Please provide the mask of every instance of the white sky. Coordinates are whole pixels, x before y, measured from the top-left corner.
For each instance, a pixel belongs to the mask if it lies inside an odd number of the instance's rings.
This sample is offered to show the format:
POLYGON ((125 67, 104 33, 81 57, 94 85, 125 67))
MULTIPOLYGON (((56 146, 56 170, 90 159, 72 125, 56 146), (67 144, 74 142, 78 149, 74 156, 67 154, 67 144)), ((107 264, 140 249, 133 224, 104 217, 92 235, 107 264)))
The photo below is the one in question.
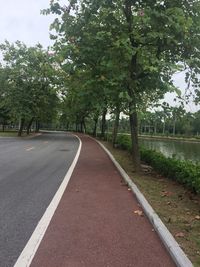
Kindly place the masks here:
MULTIPOLYGON (((53 44, 49 37, 49 27, 53 20, 54 19, 52 15, 45 16, 40 14, 40 10, 44 9, 49 7, 50 0, 0 0, 0 43, 4 42, 6 39, 10 42, 14 42, 18 40, 22 41, 28 46, 37 44, 38 42, 42 44, 45 48, 53 44)), ((184 74, 178 74, 175 79, 175 85, 184 91, 185 87, 184 78, 184 74)), ((170 105, 177 105, 173 100, 175 96, 174 94, 167 94, 165 101, 169 102, 170 105)), ((192 102, 191 104, 187 105, 187 111, 191 111, 193 112, 197 111, 200 107, 196 107, 192 102)), ((60 2, 67 5, 68 0, 61 0, 60 2)), ((0 59, 1 61, 1 54, 0 59)))
POLYGON ((0 0, 0 43, 4 42, 6 38, 9 42, 14 42, 18 40, 22 41, 28 45, 34 45, 40 42, 45 48, 53 43, 52 42, 49 37, 49 25, 53 20, 53 16, 48 16, 40 15, 40 10, 43 9, 48 8, 50 0, 0 0))

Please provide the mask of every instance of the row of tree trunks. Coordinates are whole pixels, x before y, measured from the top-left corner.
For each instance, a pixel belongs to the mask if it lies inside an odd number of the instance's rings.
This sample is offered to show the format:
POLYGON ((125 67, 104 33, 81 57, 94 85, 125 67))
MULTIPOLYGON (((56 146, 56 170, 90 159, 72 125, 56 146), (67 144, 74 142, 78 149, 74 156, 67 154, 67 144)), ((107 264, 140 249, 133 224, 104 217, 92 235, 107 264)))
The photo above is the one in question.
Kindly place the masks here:
MULTIPOLYGON (((25 126, 25 120, 26 119, 22 118, 21 117, 19 125, 18 136, 22 136, 23 131, 25 126)), ((29 135, 31 131, 31 128, 35 118, 33 116, 28 123, 26 131, 27 135, 29 135)), ((40 124, 38 120, 36 120, 35 123, 35 132, 39 132, 40 126, 40 124)))
POLYGON ((86 133, 87 131, 85 120, 85 118, 82 118, 81 122, 80 119, 77 118, 76 125, 76 132, 86 133))

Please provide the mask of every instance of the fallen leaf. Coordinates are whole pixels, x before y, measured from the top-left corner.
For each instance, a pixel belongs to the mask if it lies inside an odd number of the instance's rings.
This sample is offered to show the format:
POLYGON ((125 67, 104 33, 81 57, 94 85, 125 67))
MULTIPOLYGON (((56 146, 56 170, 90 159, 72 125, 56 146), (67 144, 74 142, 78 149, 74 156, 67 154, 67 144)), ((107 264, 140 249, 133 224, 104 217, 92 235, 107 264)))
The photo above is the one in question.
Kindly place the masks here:
POLYGON ((143 216, 143 212, 140 210, 135 210, 134 213, 140 216, 143 216))
POLYGON ((178 232, 180 233, 176 233, 175 236, 176 237, 185 237, 185 234, 182 232, 178 232))
POLYGON ((196 220, 200 220, 200 215, 198 215, 196 216, 195 217, 196 220))
POLYGON ((172 195, 174 193, 167 191, 163 191, 161 194, 162 197, 168 197, 172 195))

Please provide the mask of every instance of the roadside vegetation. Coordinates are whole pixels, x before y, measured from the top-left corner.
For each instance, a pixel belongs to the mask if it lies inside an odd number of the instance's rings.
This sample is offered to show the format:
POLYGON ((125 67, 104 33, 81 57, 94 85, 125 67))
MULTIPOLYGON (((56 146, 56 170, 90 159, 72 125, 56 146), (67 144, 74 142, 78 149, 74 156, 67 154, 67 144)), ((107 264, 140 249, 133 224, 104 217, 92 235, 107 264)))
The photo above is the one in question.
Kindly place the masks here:
MULTIPOLYGON (((198 78, 199 66, 199 32, 200 21, 199 16, 200 9, 199 4, 196 0, 190 5, 184 1, 135 1, 104 1, 106 0, 88 2, 89 1, 70 1, 67 6, 63 6, 57 1, 52 1, 49 8, 43 11, 44 15, 53 14, 57 16, 51 26, 54 31, 52 37, 55 41, 56 56, 66 74, 65 84, 67 89, 63 103, 62 120, 69 129, 70 125, 78 131, 88 131, 87 122, 93 123, 93 134, 96 135, 97 123, 101 119, 101 134, 105 137, 106 125, 106 113, 114 115, 113 142, 115 142, 118 130, 120 112, 126 114, 129 118, 129 132, 131 136, 131 150, 135 169, 140 170, 140 153, 138 140, 139 124, 139 116, 156 106, 167 92, 176 92, 181 100, 181 92, 173 85, 173 75, 180 72, 184 74, 188 89, 185 95, 186 100, 190 95, 191 89, 197 104, 199 100, 199 82, 198 78)), ((178 117, 182 109, 177 107, 173 112, 173 133, 175 135, 178 117)), ((165 114, 168 110, 168 105, 164 105, 165 114)))
POLYGON ((10 130, 8 131, 18 130, 18 136, 21 136, 26 129, 27 136, 34 127, 34 131, 39 131, 41 121, 46 122, 52 121, 56 114, 58 103, 58 93, 56 89, 58 74, 53 64, 54 62, 45 50, 39 44, 34 47, 27 47, 25 44, 18 41, 14 44, 10 44, 7 40, 5 43, 0 45, 0 50, 2 51, 4 59, 4 64, 0 66, 0 123, 2 132, 10 130))
MULTIPOLYGON (((162 153, 141 147, 140 151, 141 155, 141 160, 149 165, 153 167, 153 169, 163 176, 178 182, 182 184, 189 189, 195 193, 200 193, 200 164, 195 164, 189 161, 183 161, 173 158, 165 157, 162 153)), ((124 135, 118 135, 115 145, 130 152, 131 150, 131 141, 130 136, 124 135)), ((110 140, 112 140, 112 137, 110 137, 110 140)))
MULTIPOLYGON (((55 126, 68 129, 72 128, 78 131, 88 131, 88 125, 93 124, 93 134, 96 135, 97 123, 101 120, 101 133, 104 137, 106 130, 106 114, 112 114, 114 118, 113 142, 115 142, 118 130, 120 113, 125 114, 129 119, 129 132, 131 136, 131 146, 133 161, 136 169, 140 171, 140 153, 138 141, 138 132, 160 132, 158 120, 162 120, 163 134, 170 132, 174 135, 179 132, 183 132, 178 125, 179 118, 184 113, 178 101, 177 107, 170 111, 168 104, 163 104, 162 108, 165 115, 158 114, 159 110, 153 115, 157 118, 153 119, 154 129, 147 123, 148 111, 154 109, 167 92, 176 92, 179 100, 183 100, 180 90, 173 85, 173 75, 182 72, 188 88, 184 94, 185 101, 193 94, 195 103, 199 103, 200 41, 199 29, 200 25, 200 5, 198 1, 194 1, 190 4, 186 1, 132 1, 122 0, 104 1, 69 1, 68 6, 62 5, 58 0, 50 1, 50 7, 41 12, 45 15, 52 14, 56 17, 51 26, 51 37, 54 41, 53 49, 45 51, 39 44, 34 47, 28 47, 19 41, 12 45, 7 41, 0 45, 4 61, 0 68, 0 114, 2 129, 6 124, 18 125, 18 136, 25 128, 28 134, 32 124, 36 131, 41 127, 53 122, 55 126), (172 127, 167 128, 169 117, 167 113, 171 113, 172 127)), ((192 134, 197 135, 198 130, 193 130, 192 134)), ((190 123, 190 117, 184 124, 190 123)))
POLYGON ((113 148, 112 143, 100 140, 107 147, 127 173, 143 194, 177 241, 181 247, 188 256, 194 265, 196 267, 200 266, 200 209, 199 211, 200 203, 200 195, 193 192, 173 179, 166 178, 166 177, 155 171, 148 165, 144 161, 142 164, 142 169, 141 174, 135 173, 134 165, 132 163, 132 158, 130 152, 125 149, 119 148, 113 148))
POLYGON ((68 6, 63 5, 57 0, 52 0, 48 9, 42 11, 43 15, 53 14, 55 18, 50 27, 51 32, 50 36, 54 42, 53 47, 45 49, 39 44, 33 47, 28 47, 23 43, 19 41, 13 44, 7 41, 0 45, 0 49, 3 55, 3 61, 0 65, 0 127, 3 132, 17 130, 19 137, 24 133, 28 134, 32 131, 38 132, 40 128, 70 130, 90 133, 96 137, 99 130, 101 138, 105 139, 112 132, 111 139, 113 147, 118 146, 129 151, 119 151, 123 154, 128 153, 125 158, 129 174, 134 170, 134 178, 144 191, 141 184, 145 184, 144 190, 151 202, 156 197, 155 205, 161 206, 157 213, 162 213, 162 205, 157 203, 162 200, 166 202, 167 213, 166 217, 170 227, 172 221, 182 221, 177 229, 183 227, 184 238, 179 241, 186 240, 188 235, 195 236, 190 238, 195 243, 193 255, 191 251, 186 249, 196 263, 199 250, 199 218, 199 211, 192 206, 188 206, 188 212, 180 203, 180 209, 176 210, 177 195, 174 190, 180 190, 180 195, 191 194, 198 203, 197 195, 200 191, 199 172, 199 166, 189 162, 181 162, 173 158, 169 159, 157 152, 153 152, 139 146, 139 135, 169 137, 181 137, 199 139, 200 131, 200 111, 193 113, 186 111, 185 106, 191 98, 194 104, 200 104, 200 2, 195 0, 189 1, 166 0, 162 1, 97 0, 99 1, 75 0, 68 1, 68 6), (159 179, 153 176, 147 178, 136 174, 141 172, 141 161, 148 163, 157 171, 159 179), (175 74, 183 74, 186 85, 185 91, 175 87, 173 80, 175 74), (163 100, 165 95, 170 92, 176 93, 176 106, 172 107, 163 100), (173 216, 169 217, 168 208, 174 210, 173 216), (119 135, 119 132, 129 134, 129 136, 119 135), (178 186, 177 181, 183 184, 184 188, 178 186), (166 183, 171 188, 165 190, 166 183), (164 195, 161 199, 160 191, 164 195), (173 180, 164 179, 164 176, 173 180))

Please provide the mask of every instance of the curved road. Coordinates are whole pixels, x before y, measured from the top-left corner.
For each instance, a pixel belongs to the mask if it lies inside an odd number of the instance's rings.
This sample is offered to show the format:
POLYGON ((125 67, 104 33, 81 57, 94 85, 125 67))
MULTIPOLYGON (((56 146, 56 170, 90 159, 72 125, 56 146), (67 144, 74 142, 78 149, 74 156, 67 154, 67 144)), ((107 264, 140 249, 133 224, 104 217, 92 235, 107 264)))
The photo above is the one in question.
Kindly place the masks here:
POLYGON ((79 145, 79 141, 76 137, 63 133, 44 133, 43 135, 33 138, 28 139, 10 138, 0 138, 0 266, 5 267, 12 267, 26 244, 40 219, 51 201, 63 179, 75 156, 79 145))

